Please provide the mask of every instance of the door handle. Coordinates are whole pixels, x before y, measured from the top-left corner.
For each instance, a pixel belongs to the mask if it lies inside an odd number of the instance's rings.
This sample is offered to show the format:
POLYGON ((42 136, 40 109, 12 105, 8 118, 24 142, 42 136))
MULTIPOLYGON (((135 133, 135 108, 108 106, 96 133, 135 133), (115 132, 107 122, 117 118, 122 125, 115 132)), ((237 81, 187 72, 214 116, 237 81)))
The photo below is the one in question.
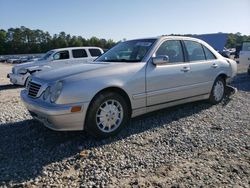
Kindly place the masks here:
POLYGON ((214 63, 213 63, 211 67, 213 68, 217 68, 218 66, 218 64, 214 63))
POLYGON ((190 71, 190 67, 183 67, 181 70, 181 71, 186 72, 190 71))

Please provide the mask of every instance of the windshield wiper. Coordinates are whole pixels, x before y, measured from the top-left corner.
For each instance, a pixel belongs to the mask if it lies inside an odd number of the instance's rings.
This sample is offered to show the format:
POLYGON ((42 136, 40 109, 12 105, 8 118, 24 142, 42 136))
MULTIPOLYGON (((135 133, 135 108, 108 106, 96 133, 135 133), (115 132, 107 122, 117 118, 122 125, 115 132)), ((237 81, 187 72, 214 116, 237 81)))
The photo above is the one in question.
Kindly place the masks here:
POLYGON ((138 62, 141 60, 134 60, 120 59, 113 59, 111 60, 104 60, 104 62, 138 62))

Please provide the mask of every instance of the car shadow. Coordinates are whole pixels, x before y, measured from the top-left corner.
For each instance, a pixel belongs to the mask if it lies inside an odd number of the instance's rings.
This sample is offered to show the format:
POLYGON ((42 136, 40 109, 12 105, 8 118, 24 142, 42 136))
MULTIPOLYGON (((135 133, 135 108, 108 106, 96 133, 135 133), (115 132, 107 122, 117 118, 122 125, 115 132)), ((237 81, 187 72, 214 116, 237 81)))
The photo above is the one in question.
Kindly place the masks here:
POLYGON ((250 76, 249 74, 245 72, 246 73, 238 73, 237 76, 236 76, 231 84, 232 86, 236 88, 240 91, 242 91, 249 92, 250 90, 250 76))
POLYGON ((69 157, 73 157, 73 161, 77 160, 80 156, 79 152, 83 150, 89 150, 118 141, 139 133, 160 127, 167 126, 172 122, 188 116, 192 116, 193 114, 198 113, 211 107, 212 105, 204 101, 181 105, 161 110, 137 117, 131 120, 131 123, 116 136, 102 140, 95 139, 83 131, 73 132, 58 132, 50 130, 37 121, 31 119, 13 123, 0 124, 0 185, 4 184, 8 186, 10 182, 18 184, 35 178, 43 175, 43 168, 46 166, 55 162, 59 162, 69 157))
POLYGON ((23 88, 24 86, 15 85, 11 84, 8 84, 4 85, 0 85, 0 91, 3 90, 7 90, 14 89, 23 88))

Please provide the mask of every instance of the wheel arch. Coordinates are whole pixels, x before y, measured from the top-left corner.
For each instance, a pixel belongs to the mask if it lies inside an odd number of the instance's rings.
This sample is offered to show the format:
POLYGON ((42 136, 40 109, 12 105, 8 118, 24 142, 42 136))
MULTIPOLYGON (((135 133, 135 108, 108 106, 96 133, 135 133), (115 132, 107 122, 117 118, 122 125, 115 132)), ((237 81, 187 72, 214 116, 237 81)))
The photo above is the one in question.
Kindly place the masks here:
POLYGON ((211 87, 210 88, 210 94, 212 92, 213 86, 215 82, 219 77, 223 78, 223 79, 225 82, 226 85, 226 80, 228 77, 228 75, 226 73, 222 72, 218 74, 214 79, 211 87))
POLYGON ((221 77, 220 78, 224 79, 225 83, 226 81, 226 79, 230 77, 225 73, 223 72, 221 73, 219 73, 215 79, 214 82, 217 78, 221 77))
POLYGON ((91 100, 88 106, 86 114, 85 123, 88 115, 90 104, 92 104, 92 103, 96 98, 96 97, 102 93, 109 92, 113 92, 118 94, 122 96, 122 98, 123 96, 128 105, 129 111, 129 116, 131 116, 132 112, 132 108, 131 101, 129 97, 129 96, 125 90, 119 87, 115 86, 111 86, 111 87, 104 88, 96 93, 92 99, 91 100))
POLYGON ((220 77, 221 78, 226 82, 227 77, 228 78, 227 74, 223 73, 220 73, 217 77, 216 79, 220 77))

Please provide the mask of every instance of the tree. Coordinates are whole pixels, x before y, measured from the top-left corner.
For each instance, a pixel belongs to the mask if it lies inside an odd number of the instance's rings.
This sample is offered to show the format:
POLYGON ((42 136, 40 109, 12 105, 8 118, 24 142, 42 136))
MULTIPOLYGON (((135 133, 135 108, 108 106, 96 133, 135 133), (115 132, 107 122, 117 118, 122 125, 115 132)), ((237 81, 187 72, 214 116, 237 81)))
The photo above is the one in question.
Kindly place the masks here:
POLYGON ((38 29, 34 30, 28 28, 24 26, 19 27, 21 28, 10 28, 6 31, 2 29, 0 31, 0 54, 19 54, 40 53, 44 53, 52 49, 73 46, 95 46, 107 49, 113 46, 115 43, 113 40, 99 39, 96 37, 91 37, 90 39, 86 39, 81 36, 72 36, 62 31, 58 34, 55 34, 52 36, 47 32, 38 29))
POLYGON ((5 30, 1 29, 0 32, 0 54, 4 54, 5 52, 5 46, 6 38, 7 34, 5 30))

